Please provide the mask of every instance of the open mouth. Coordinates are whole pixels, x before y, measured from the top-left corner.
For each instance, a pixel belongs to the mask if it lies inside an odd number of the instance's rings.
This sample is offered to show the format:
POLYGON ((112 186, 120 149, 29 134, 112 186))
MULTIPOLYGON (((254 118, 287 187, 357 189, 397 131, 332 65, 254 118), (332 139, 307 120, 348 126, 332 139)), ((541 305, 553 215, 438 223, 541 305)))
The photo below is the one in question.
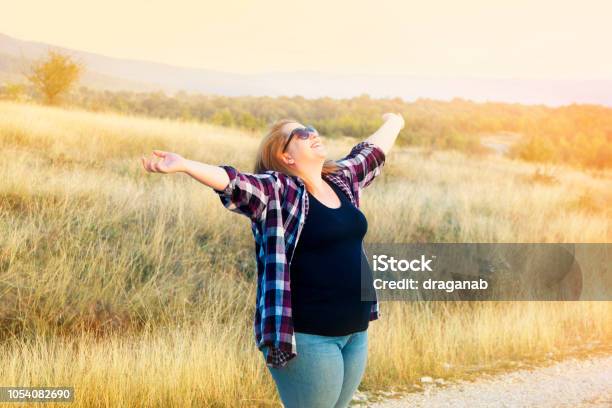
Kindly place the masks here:
POLYGON ((321 146, 320 142, 316 142, 312 144, 311 147, 312 148, 320 147, 321 146))

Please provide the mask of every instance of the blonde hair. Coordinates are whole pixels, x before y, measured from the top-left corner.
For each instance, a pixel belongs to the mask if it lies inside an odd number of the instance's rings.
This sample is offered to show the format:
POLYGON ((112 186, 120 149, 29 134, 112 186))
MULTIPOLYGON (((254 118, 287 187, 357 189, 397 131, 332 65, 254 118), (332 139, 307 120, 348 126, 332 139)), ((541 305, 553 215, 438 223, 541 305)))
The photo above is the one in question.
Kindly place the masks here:
MULTIPOLYGON (((271 127, 269 132, 261 141, 257 153, 254 169, 254 173, 258 174, 270 170, 281 172, 290 175, 294 175, 291 168, 285 164, 281 158, 282 154, 282 150, 287 139, 287 135, 282 130, 283 126, 288 123, 300 123, 299 121, 289 118, 285 118, 276 121, 271 127)), ((323 162, 322 174, 332 174, 338 171, 340 167, 334 160, 328 159, 323 162)))

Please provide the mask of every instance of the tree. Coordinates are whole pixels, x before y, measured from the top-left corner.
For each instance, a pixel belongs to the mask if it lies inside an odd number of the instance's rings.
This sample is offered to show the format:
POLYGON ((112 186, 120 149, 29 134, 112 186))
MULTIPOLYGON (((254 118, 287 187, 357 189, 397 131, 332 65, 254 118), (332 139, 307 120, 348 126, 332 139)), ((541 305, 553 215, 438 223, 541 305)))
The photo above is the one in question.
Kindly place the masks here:
POLYGON ((50 50, 46 57, 32 63, 30 72, 26 74, 27 78, 33 85, 44 97, 47 104, 54 105, 58 103, 62 95, 69 91, 72 86, 76 84, 84 69, 83 65, 72 60, 70 56, 56 51, 50 50))
POLYGON ((26 93, 26 88, 24 84, 16 82, 6 82, 0 93, 2 99, 5 99, 17 101, 22 101, 27 98, 26 93))

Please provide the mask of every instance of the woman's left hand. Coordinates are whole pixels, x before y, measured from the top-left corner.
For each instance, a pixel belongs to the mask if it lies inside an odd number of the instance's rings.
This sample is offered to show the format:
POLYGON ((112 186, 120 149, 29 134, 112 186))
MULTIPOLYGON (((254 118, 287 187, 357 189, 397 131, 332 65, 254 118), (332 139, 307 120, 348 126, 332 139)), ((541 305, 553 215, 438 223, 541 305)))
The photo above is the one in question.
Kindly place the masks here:
POLYGON ((400 113, 384 113, 382 116, 383 120, 387 121, 390 120, 397 120, 401 125, 400 129, 404 128, 405 123, 404 119, 400 113))

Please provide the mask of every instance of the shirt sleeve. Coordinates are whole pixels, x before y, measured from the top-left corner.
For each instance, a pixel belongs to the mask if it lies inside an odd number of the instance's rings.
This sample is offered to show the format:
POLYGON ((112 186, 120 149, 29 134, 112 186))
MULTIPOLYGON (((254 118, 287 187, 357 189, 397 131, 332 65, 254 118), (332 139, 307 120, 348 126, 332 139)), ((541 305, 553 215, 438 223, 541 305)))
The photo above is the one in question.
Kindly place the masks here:
POLYGON ((219 197, 223 205, 229 210, 246 216, 255 221, 261 219, 270 197, 274 190, 275 176, 271 174, 257 174, 242 172, 229 165, 223 165, 219 166, 227 172, 230 181, 224 190, 212 189, 219 197))
POLYGON ((297 355, 296 353, 292 352, 283 351, 278 348, 271 346, 266 346, 264 353, 266 365, 273 368, 281 368, 286 366, 290 360, 296 357, 297 355))
POLYGON ((382 149, 373 143, 368 141, 362 141, 355 145, 347 156, 336 161, 351 180, 357 181, 359 188, 363 189, 369 185, 381 172, 385 162, 386 156, 382 149))

